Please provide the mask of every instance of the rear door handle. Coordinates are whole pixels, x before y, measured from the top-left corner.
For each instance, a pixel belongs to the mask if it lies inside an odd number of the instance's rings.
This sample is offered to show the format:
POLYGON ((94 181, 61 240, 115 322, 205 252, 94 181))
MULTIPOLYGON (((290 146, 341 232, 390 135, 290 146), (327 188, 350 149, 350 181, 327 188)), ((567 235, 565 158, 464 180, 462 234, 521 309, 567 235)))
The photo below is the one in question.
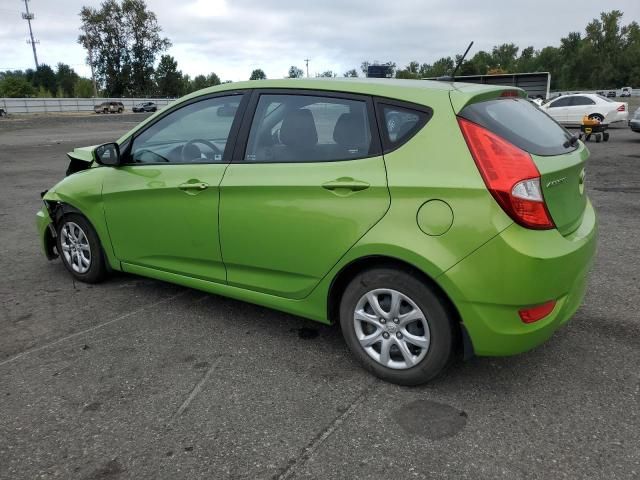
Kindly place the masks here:
POLYGON ((201 191, 206 189, 210 186, 207 183, 203 182, 185 182, 187 183, 180 184, 178 187, 179 189, 187 192, 192 191, 201 191))
POLYGON ((370 184, 366 182, 362 181, 356 180, 350 177, 343 177, 322 184, 322 187, 328 190, 333 191, 338 190, 342 190, 360 191, 369 188, 370 184))

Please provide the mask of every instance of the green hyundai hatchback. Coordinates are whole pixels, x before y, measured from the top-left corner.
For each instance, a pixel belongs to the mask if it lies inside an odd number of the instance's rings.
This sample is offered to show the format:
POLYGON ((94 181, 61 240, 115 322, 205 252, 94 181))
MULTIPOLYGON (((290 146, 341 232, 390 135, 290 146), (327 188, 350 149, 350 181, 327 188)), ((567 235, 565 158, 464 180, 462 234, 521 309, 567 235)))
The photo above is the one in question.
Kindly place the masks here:
POLYGON ((190 94, 153 115, 112 144, 74 149, 66 178, 43 194, 44 205, 36 219, 44 252, 50 260, 60 256, 65 267, 76 280, 94 283, 116 269, 271 307, 325 323, 339 322, 347 345, 365 369, 390 382, 406 385, 425 383, 441 372, 456 352, 486 356, 518 354, 539 345, 572 316, 581 303, 596 246, 596 215, 585 193, 586 147, 546 114, 530 104, 522 90, 494 86, 406 80, 320 79, 260 81, 226 84, 190 94))

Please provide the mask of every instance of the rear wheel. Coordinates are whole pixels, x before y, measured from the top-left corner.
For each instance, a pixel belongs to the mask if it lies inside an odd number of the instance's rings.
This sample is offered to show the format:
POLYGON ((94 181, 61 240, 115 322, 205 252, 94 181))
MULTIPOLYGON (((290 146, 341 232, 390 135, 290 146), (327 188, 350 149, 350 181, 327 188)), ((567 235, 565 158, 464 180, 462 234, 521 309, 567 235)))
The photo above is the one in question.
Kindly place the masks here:
POLYGON ((63 217, 57 226, 57 249, 64 265, 74 278, 85 283, 97 283, 104 279, 106 272, 106 266, 100 243, 97 234, 91 225, 83 216, 76 214, 68 214, 63 217))
POLYGON ((595 113, 588 116, 589 119, 596 120, 600 122, 603 122, 604 118, 604 116, 598 113, 595 113))
POLYGON ((447 309, 436 293, 426 284, 415 276, 405 271, 388 268, 374 268, 358 274, 345 289, 340 306, 340 319, 343 335, 349 348, 365 369, 384 380, 401 385, 415 385, 428 382, 444 370, 453 352, 453 333, 447 309))

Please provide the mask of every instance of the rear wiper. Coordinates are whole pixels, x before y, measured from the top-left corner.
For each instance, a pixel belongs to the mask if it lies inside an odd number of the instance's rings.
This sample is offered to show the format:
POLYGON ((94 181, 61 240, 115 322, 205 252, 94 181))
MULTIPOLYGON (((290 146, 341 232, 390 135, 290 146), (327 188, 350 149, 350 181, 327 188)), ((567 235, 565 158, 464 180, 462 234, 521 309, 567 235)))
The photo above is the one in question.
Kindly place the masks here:
POLYGON ((569 148, 575 146, 578 140, 578 136, 574 135, 571 135, 570 139, 569 139, 563 143, 563 147, 565 148, 569 148))

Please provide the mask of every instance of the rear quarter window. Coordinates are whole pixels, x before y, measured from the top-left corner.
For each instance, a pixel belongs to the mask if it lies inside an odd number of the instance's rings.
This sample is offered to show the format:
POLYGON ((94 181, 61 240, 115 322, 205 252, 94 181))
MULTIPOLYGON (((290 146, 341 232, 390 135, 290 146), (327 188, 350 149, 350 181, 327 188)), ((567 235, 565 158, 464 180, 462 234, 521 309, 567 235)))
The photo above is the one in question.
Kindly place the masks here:
POLYGON ((376 103, 376 109, 381 129, 384 153, 387 153, 398 148, 407 142, 419 131, 424 127, 431 117, 433 112, 430 108, 410 104, 403 102, 387 102, 382 100, 376 103))
POLYGON ((571 142, 572 135, 542 110, 530 104, 526 99, 516 98, 502 98, 472 104, 465 107, 459 115, 468 120, 478 124, 503 138, 523 150, 535 155, 546 156, 560 155, 575 150, 578 142, 571 142))

